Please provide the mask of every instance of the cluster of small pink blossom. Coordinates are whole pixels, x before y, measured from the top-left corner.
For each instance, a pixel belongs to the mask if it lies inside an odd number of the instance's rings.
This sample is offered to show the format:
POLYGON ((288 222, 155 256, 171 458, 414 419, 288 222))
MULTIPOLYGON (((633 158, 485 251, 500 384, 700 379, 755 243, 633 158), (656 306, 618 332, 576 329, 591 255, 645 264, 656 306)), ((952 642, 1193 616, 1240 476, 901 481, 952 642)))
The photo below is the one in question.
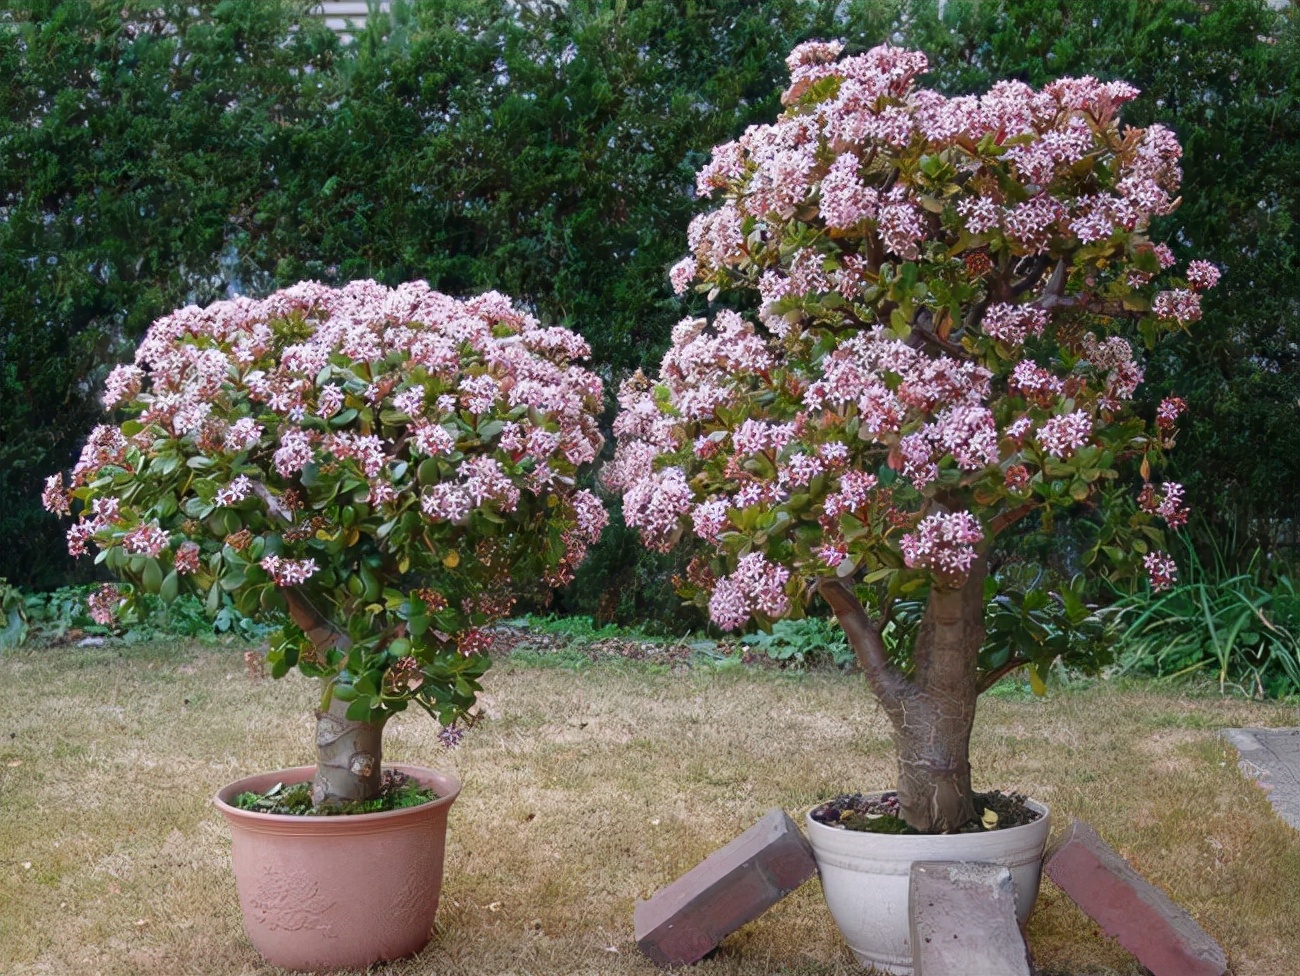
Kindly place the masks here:
POLYGON ((1004 211, 1002 219, 1002 226, 1007 235, 1024 247, 1037 252, 1045 251, 1063 223, 1067 221, 1069 212, 1059 199, 1047 192, 1043 192, 1004 211))
POLYGON ((888 250, 899 257, 910 260, 918 257, 920 244, 926 235, 928 228, 921 208, 912 203, 905 187, 896 187, 888 193, 887 201, 879 209, 878 232, 883 243, 888 250))
POLYGON ((385 443, 379 436, 358 434, 346 431, 328 433, 321 441, 322 450, 340 460, 354 460, 367 478, 374 479, 383 468, 386 461, 385 443))
POLYGON ((176 550, 174 556, 174 566, 177 573, 181 575, 190 575, 200 570, 200 547, 194 541, 184 541, 176 550))
POLYGON ((1158 551, 1154 551, 1146 554, 1143 558, 1143 563, 1148 575, 1151 587, 1154 592, 1160 592, 1171 588, 1178 578, 1178 572, 1177 565, 1173 558, 1166 553, 1158 551))
POLYGON ((450 454, 455 448, 455 437, 441 425, 423 422, 419 422, 411 427, 411 442, 415 449, 424 454, 432 456, 450 454))
POLYGON ((698 268, 708 270, 714 270, 726 267, 736 262, 743 255, 744 235, 742 229, 743 214, 733 206, 725 206, 717 210, 704 213, 694 218, 688 228, 688 243, 698 268))
POLYGON ((832 542, 825 542, 815 550, 817 556, 830 570, 836 570, 849 556, 847 546, 841 540, 832 542))
POLYGON ((699 538, 710 543, 716 543, 721 533, 728 524, 728 502, 721 499, 710 499, 695 506, 690 513, 694 532, 699 538))
POLYGON ((969 512, 960 511, 951 513, 938 513, 928 516, 919 523, 914 531, 903 535, 900 545, 907 567, 929 569, 947 585, 956 585, 965 579, 976 557, 975 545, 983 541, 984 533, 978 519, 969 512))
POLYGON ((169 548, 169 534, 156 525, 150 524, 143 524, 127 531, 122 538, 122 544, 128 553, 146 555, 150 557, 156 557, 169 548))
POLYGON ((296 586, 304 583, 316 573, 318 568, 314 559, 292 560, 272 554, 262 558, 259 565, 271 576, 277 586, 284 587, 296 586))
POLYGON ((994 303, 988 307, 981 322, 981 328, 986 335, 1013 346, 1019 346, 1031 335, 1036 336, 1041 335, 1048 319, 1047 311, 1031 304, 1013 305, 1005 303, 994 303))
POLYGON ((232 423, 226 433, 223 444, 225 450, 236 453, 248 450, 259 442, 264 428, 251 418, 246 417, 238 419, 232 423))
POLYGON ((922 411, 933 412, 945 406, 978 405, 989 397, 992 372, 975 362, 959 360, 946 356, 927 357, 919 355, 910 365, 910 369, 905 373, 897 391, 898 398, 902 403, 922 411))
POLYGON ((118 609, 122 602, 121 593, 117 586, 110 584, 105 584, 87 597, 88 610, 92 619, 101 626, 109 626, 113 623, 118 609))
POLYGON ((1054 405, 1064 389, 1064 384, 1055 374, 1031 361, 1025 360, 1016 364, 1008 381, 1009 390, 1022 396, 1031 403, 1045 409, 1049 409, 1054 405))
POLYGON ((661 374, 671 389, 683 397, 678 408, 692 418, 706 417, 729 398, 729 387, 709 383, 722 373, 745 374, 763 373, 772 367, 773 361, 764 341, 755 331, 754 326, 733 311, 725 310, 718 313, 711 328, 705 319, 686 319, 678 323, 673 332, 673 343, 661 362, 661 374))
POLYGON ((1156 416, 1157 424, 1160 430, 1167 432, 1174 427, 1179 416, 1185 411, 1187 406, 1185 401, 1178 397, 1165 397, 1157 408, 1156 416))
POLYGON ((930 439, 937 453, 951 455, 962 471, 977 471, 996 462, 998 458, 997 435, 993 414, 985 407, 960 404, 942 411, 932 425, 927 425, 930 439))
POLYGON ((795 436, 794 424, 788 423, 775 423, 747 418, 732 435, 732 442, 737 455, 752 455, 770 450, 779 453, 795 436))
POLYGON ((609 516, 601 500, 589 490, 581 489, 573 493, 570 500, 574 513, 576 531, 587 543, 596 544, 608 523, 609 516))
POLYGON ((62 471, 48 477, 45 481, 42 496, 42 503, 44 508, 51 513, 66 515, 71 514, 71 494, 64 484, 62 471))
POLYGON ((816 477, 825 471, 825 465, 821 459, 815 455, 797 451, 788 458, 779 471, 778 477, 781 484, 799 487, 807 486, 816 477))
POLYGON ((697 277, 699 269, 696 260, 693 256, 687 256, 675 264, 670 270, 669 276, 671 285, 675 294, 682 295, 688 290, 693 280, 697 277))
POLYGON ((318 392, 316 411, 321 418, 328 419, 336 415, 342 408, 346 399, 344 392, 338 387, 331 385, 323 388, 318 392))
POLYGON ((444 482, 432 486, 425 490, 421 497, 421 509, 424 515, 434 520, 460 524, 467 520, 474 506, 468 491, 461 485, 450 482, 444 482))
POLYGON ((1171 529, 1177 529, 1186 524, 1190 514, 1189 508, 1182 504, 1185 489, 1180 483, 1166 482, 1163 486, 1163 494, 1157 493, 1153 485, 1145 484, 1138 498, 1139 506, 1144 510, 1160 516, 1171 529))
POLYGON ((1158 318, 1177 321, 1181 324, 1197 321, 1201 318, 1201 298, 1199 294, 1189 289, 1175 289, 1160 292, 1153 301, 1152 310, 1158 318))
POLYGON ((125 465, 128 442, 118 427, 111 425, 99 425, 93 429, 72 472, 72 481, 74 485, 83 485, 94 479, 102 468, 110 466, 121 467, 125 465))
POLYGON ((133 399, 141 390, 145 372, 136 366, 121 363, 112 370, 105 381, 105 392, 102 398, 104 407, 110 410, 133 399))
POLYGON ((898 449, 901 474, 906 478, 919 490, 923 489, 938 478, 939 470, 934 454, 932 443, 927 430, 923 429, 900 438, 898 449))
POLYGON ((680 467, 668 467, 636 482, 627 489, 624 498, 624 516, 627 526, 639 529, 646 544, 659 551, 668 551, 674 543, 681 524, 681 517, 693 509, 694 495, 680 467))
POLYGON ((836 159, 821 182, 819 208, 822 218, 830 228, 849 229, 866 219, 875 219, 879 212, 879 193, 873 188, 867 187, 858 178, 859 159, 851 154, 844 154, 836 159))
POLYGON ((1210 262, 1203 260, 1192 260, 1188 266, 1186 276, 1187 280, 1192 287, 1198 290, 1203 290, 1216 287, 1221 275, 1219 269, 1210 262))
POLYGON ((1092 421, 1084 411, 1077 410, 1070 413, 1050 418, 1041 425, 1035 435, 1037 442, 1046 453, 1058 459, 1067 459, 1079 448, 1087 444, 1092 431, 1092 421))
POLYGON ((769 617, 779 617, 789 609, 789 598, 784 590, 791 574, 785 567, 770 562, 764 554, 755 552, 741 557, 734 573, 717 580, 709 605, 710 618, 723 630, 734 630, 744 625, 754 613, 760 612, 769 617))
POLYGON ((228 484, 217 492, 213 502, 220 507, 227 507, 235 505, 242 501, 251 494, 253 487, 252 483, 246 475, 239 475, 228 484))
POLYGON ((476 509, 489 501, 495 502, 500 511, 509 512, 516 508, 521 492, 509 478, 499 461, 492 457, 480 456, 467 459, 461 467, 461 484, 476 509))
POLYGON ((315 459, 312 445, 315 438, 314 432, 292 427, 283 430, 280 436, 280 446, 273 455, 273 465, 282 478, 289 478, 310 464, 315 459))
POLYGON ((837 518, 843 514, 856 512, 865 507, 878 483, 876 476, 866 472, 851 469, 840 474, 838 490, 826 496, 824 504, 824 513, 831 518, 837 518))

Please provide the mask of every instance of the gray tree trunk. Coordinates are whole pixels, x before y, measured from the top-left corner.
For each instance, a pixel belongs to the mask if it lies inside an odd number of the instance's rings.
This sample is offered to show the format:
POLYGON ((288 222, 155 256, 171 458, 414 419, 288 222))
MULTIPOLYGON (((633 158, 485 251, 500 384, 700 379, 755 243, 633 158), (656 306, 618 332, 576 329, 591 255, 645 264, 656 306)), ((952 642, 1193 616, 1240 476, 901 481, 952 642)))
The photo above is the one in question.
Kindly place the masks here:
POLYGON ((902 818, 921 833, 954 832, 975 817, 968 748, 978 698, 978 655, 984 639, 984 585, 988 564, 981 556, 960 588, 932 587, 917 636, 914 673, 907 677, 890 663, 877 624, 869 618, 850 586, 839 580, 822 579, 818 589, 834 609, 874 692, 891 721, 899 767, 897 787, 902 818))
POLYGON ((317 764, 312 786, 313 806, 322 806, 342 802, 371 799, 378 794, 382 784, 381 764, 383 723, 357 722, 346 718, 347 703, 334 699, 326 712, 316 711, 316 732, 317 764))
MULTIPOLYGON (((313 806, 370 799, 378 794, 382 785, 382 742, 383 722, 374 723, 349 720, 346 716, 348 703, 333 698, 327 710, 316 712, 317 769, 312 782, 313 806)), ((331 623, 312 603, 305 593, 295 587, 283 591, 292 619, 307 635, 318 651, 349 646, 348 637, 331 623)))

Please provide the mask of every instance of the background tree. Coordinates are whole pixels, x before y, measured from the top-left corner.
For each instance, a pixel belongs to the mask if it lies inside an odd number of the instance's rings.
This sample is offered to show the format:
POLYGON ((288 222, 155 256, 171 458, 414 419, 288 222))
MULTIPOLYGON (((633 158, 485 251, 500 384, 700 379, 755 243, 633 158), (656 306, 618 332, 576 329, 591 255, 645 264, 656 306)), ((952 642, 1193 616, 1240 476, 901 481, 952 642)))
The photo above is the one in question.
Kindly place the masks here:
MULTIPOLYGON (((582 330, 613 378, 659 360, 676 319, 703 306, 674 298, 666 276, 687 223, 699 209, 691 179, 710 149, 774 114, 785 52, 807 37, 847 36, 867 45, 888 37, 930 53, 933 86, 948 94, 985 90, 995 77, 1041 84, 1063 74, 1129 79, 1147 95, 1133 106, 1135 125, 1159 121, 1181 135, 1188 204, 1155 225, 1180 257, 1202 253, 1225 268, 1223 288, 1206 298, 1203 338, 1169 343, 1150 364, 1145 415, 1172 389, 1195 393, 1175 470, 1208 523, 1201 539, 1277 546, 1270 534, 1295 516, 1297 376, 1296 171, 1300 50, 1295 9, 1272 10, 1262 1, 1132 0, 856 0, 847 4, 724 0, 595 0, 522 6, 491 0, 425 0, 398 5, 393 18, 374 17, 356 44, 345 48, 295 3, 202 0, 191 4, 96 0, 15 0, 0 10, 0 64, 10 84, 0 91, 0 462, 0 528, 13 543, 0 554, 0 574, 28 586, 54 586, 75 572, 34 502, 42 477, 75 459, 78 434, 92 421, 96 383, 164 309, 238 292, 261 295, 309 276, 332 284, 369 276, 391 285, 420 276, 450 294, 501 286, 542 316, 582 330)), ((562 607, 634 620, 680 613, 667 583, 675 564, 612 530, 562 607)), ((1065 573, 1077 567, 1080 544, 1049 542, 1065 573)))

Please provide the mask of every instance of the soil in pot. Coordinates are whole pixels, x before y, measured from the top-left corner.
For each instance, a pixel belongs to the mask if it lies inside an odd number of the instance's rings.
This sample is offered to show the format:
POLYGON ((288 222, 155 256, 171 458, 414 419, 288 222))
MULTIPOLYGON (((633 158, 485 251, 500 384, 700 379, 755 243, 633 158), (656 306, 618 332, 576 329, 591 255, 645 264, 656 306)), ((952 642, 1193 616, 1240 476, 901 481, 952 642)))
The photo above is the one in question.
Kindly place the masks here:
POLYGON ((385 769, 382 775, 382 785, 378 795, 369 799, 312 806, 312 782, 307 781, 287 786, 281 781, 264 792, 245 791, 234 798, 232 805, 242 810, 284 815, 325 816, 351 815, 383 812, 417 806, 437 799, 439 794, 432 789, 424 786, 399 770, 385 769))
MULTIPOLYGON (((889 791, 881 794, 852 794, 839 796, 813 809, 809 815, 819 823, 852 831, 893 834, 920 835, 900 817, 897 792, 889 791)), ((1026 825, 1039 819, 1041 814, 1030 806, 1022 794, 995 791, 974 796, 976 816, 954 833, 981 833, 985 831, 1026 825)))

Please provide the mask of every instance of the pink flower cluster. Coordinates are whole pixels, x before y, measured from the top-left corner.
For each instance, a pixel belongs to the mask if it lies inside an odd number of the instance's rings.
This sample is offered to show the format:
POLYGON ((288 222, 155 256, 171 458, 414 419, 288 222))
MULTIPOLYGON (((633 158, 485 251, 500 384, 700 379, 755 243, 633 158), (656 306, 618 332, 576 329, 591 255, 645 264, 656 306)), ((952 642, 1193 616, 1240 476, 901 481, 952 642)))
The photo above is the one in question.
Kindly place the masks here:
POLYGON ((1183 504, 1184 488, 1180 483, 1166 482, 1163 486, 1163 493, 1158 493, 1153 485, 1145 484, 1138 498, 1139 505, 1143 510, 1157 515, 1162 518, 1171 529, 1177 529, 1186 524, 1190 514, 1189 508, 1183 504))
POLYGON ((1176 563, 1171 556, 1163 552, 1155 551, 1146 554, 1143 558, 1143 564, 1147 572, 1151 587, 1154 592, 1160 592, 1171 588, 1178 578, 1178 571, 1176 563))
POLYGON ((1158 318, 1176 321, 1183 324, 1199 320, 1202 316, 1200 294, 1188 289, 1177 289, 1158 293, 1151 308, 1158 318))
POLYGON ((1012 305, 1005 303, 994 303, 989 306, 982 319, 981 328, 986 335, 1013 346, 1018 346, 1024 343, 1027 337, 1041 335, 1048 319, 1046 310, 1030 305, 1012 305))
POLYGON ((974 546, 983 541, 984 532, 977 518, 968 512, 937 513, 924 518, 913 532, 905 534, 900 542, 906 566, 913 568, 925 568, 933 571, 938 579, 948 585, 959 585, 970 571, 976 557, 974 546))
POLYGON ((682 470, 676 467, 670 467, 660 471, 651 473, 631 486, 624 495, 624 518, 627 526, 639 529, 647 545, 656 550, 666 552, 675 544, 680 530, 682 517, 693 509, 694 496, 682 470))
POLYGON ((772 563, 761 553, 750 553, 739 560, 736 570, 731 575, 718 580, 709 603, 710 618, 722 629, 728 631, 741 627, 757 612, 772 618, 781 617, 789 608, 789 599, 784 590, 791 574, 787 568, 772 563))
POLYGON ((1178 418, 1186 409, 1186 403, 1180 397, 1165 397, 1157 408, 1156 416, 1158 427, 1163 431, 1170 431, 1176 423, 1178 418))
POLYGON ((262 558, 259 565, 271 576, 278 587, 290 587, 300 585, 308 580, 317 572, 318 568, 314 559, 297 560, 285 559, 276 555, 268 555, 262 558))
POLYGON ((103 626, 111 625, 122 602, 120 590, 114 584, 104 584, 87 598, 88 608, 90 615, 94 622, 103 626))
MULTIPOLYGON (((1209 261, 1195 260, 1189 263, 1186 276, 1189 288, 1163 291, 1156 295, 1151 308, 1158 318, 1175 321, 1182 325, 1199 320, 1202 315, 1200 292, 1214 287, 1220 279, 1220 270, 1209 261)), ((1167 255, 1172 265, 1172 253, 1167 255)))
POLYGON ((1035 436, 1040 446, 1047 454, 1059 459, 1067 459, 1079 448, 1087 444, 1092 431, 1092 420, 1080 409, 1067 414, 1053 417, 1044 422, 1038 430, 1035 436))

